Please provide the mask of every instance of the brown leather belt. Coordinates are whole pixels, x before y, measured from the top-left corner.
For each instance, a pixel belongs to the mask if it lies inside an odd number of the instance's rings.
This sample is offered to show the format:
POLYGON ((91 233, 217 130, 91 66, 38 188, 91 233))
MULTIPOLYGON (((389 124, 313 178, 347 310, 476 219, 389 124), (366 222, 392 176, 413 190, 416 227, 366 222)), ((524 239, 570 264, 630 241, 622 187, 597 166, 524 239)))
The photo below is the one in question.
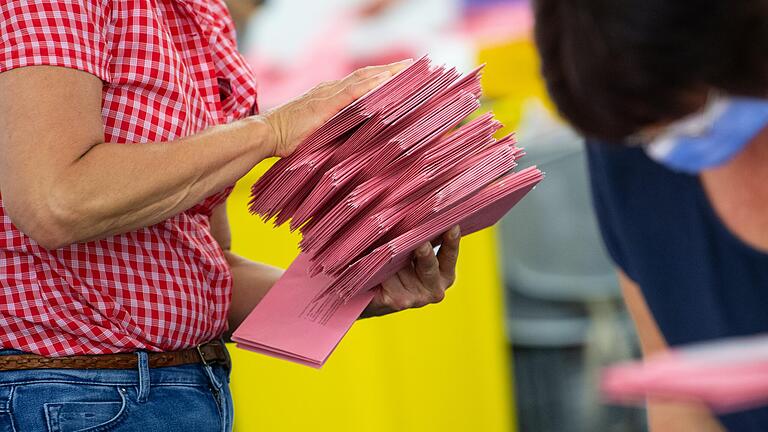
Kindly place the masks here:
MULTIPOLYGON (((0 371, 43 369, 133 369, 138 367, 138 356, 134 353, 121 353, 119 354, 85 355, 54 357, 45 357, 33 354, 22 354, 0 355, 0 371)), ((225 346, 220 340, 215 340, 190 349, 172 352, 147 352, 149 368, 165 367, 199 363, 206 364, 220 364, 229 367, 230 363, 229 356, 225 346)))

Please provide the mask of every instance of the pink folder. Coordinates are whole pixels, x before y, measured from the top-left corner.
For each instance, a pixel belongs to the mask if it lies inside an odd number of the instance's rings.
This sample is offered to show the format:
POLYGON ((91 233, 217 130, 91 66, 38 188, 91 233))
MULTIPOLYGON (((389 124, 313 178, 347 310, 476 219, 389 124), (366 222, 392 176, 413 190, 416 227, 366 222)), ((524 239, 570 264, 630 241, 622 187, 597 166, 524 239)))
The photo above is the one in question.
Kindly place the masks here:
POLYGON ((682 347, 650 358, 643 362, 629 362, 607 368, 602 375, 602 390, 609 400, 627 403, 642 403, 648 397, 664 400, 688 401, 703 404, 720 413, 728 412, 768 405, 768 334, 746 337, 734 338, 682 347))
POLYGON ((457 223, 465 235, 494 224, 544 177, 534 166, 515 173, 518 159, 524 155, 512 135, 497 140, 494 135, 502 126, 489 112, 463 124, 464 120, 479 107, 481 66, 462 77, 452 68, 433 65, 425 56, 340 112, 303 142, 294 154, 277 162, 252 188, 251 212, 302 232, 301 254, 232 336, 240 347, 319 368, 374 296, 378 285, 410 262, 414 250, 426 241, 439 242, 441 234, 457 223))

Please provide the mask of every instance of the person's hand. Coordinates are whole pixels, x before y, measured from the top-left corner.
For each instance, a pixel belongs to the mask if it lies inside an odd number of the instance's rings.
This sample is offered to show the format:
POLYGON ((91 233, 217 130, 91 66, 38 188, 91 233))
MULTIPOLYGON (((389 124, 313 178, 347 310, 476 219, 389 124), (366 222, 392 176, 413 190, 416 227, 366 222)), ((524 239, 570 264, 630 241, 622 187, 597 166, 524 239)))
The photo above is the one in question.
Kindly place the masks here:
POLYGON ((417 308, 442 301, 445 295, 445 290, 451 286, 455 279, 455 268, 458 256, 460 237, 460 228, 456 226, 443 235, 443 242, 436 257, 430 242, 422 244, 415 252, 413 263, 405 267, 378 287, 375 297, 362 314, 361 318, 384 315, 412 308, 417 308))
POLYGON ((342 109, 412 63, 411 59, 383 66, 373 66, 360 69, 341 80, 324 83, 319 85, 298 98, 269 111, 262 116, 265 122, 271 129, 270 145, 274 156, 283 157, 290 155, 302 140, 322 125, 342 109))

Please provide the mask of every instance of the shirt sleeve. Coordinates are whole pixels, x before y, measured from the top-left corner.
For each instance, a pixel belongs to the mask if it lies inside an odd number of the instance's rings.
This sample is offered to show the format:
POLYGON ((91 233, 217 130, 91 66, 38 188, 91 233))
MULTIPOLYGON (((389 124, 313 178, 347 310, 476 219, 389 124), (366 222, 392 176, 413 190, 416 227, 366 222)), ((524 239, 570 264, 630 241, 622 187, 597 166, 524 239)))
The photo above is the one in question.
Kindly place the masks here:
POLYGON ((13 69, 29 66, 57 66, 75 69, 91 73, 105 82, 109 82, 109 50, 106 42, 107 38, 110 12, 107 0, 3 0, 0 4, 0 73, 13 69))

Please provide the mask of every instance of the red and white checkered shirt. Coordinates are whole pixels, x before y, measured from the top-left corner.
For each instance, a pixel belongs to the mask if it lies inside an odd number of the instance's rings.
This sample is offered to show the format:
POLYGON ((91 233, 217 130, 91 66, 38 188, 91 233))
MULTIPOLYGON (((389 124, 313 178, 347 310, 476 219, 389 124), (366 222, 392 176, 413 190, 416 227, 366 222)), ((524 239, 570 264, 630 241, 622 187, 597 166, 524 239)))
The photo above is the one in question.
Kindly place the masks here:
MULTIPOLYGON (((48 356, 126 352, 141 349, 153 351, 179 350, 210 340, 225 331, 233 281, 222 251, 211 235, 209 217, 214 207, 224 201, 231 188, 208 198, 191 209, 154 226, 92 242, 77 244, 55 250, 45 250, 16 228, 0 206, 0 345, 48 356)), ((256 92, 253 74, 236 49, 233 23, 222 0, 3 0, 0 4, 0 72, 31 65, 51 65, 83 70, 103 80, 102 113, 106 142, 129 143, 169 141, 195 133, 210 126, 242 118, 256 111, 256 92)))

